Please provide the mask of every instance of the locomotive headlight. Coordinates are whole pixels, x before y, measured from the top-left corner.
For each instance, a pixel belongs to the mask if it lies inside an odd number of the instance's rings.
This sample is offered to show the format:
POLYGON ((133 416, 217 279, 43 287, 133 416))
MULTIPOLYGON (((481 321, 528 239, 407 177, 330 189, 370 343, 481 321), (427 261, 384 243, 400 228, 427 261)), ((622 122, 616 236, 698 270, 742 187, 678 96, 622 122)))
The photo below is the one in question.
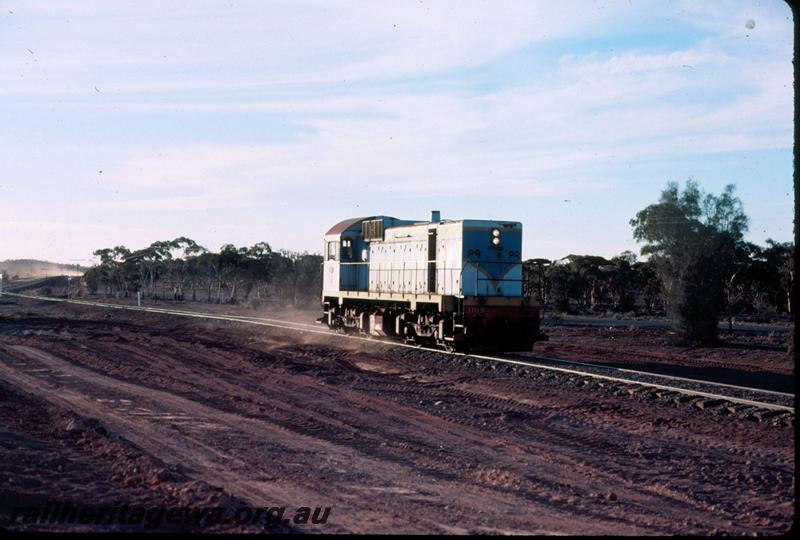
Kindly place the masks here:
POLYGON ((496 246, 500 244, 500 240, 499 236, 494 236, 496 237, 492 238, 492 244, 496 246))
POLYGON ((492 236, 496 238, 499 238, 500 234, 500 230, 497 228, 496 228, 492 230, 492 236))

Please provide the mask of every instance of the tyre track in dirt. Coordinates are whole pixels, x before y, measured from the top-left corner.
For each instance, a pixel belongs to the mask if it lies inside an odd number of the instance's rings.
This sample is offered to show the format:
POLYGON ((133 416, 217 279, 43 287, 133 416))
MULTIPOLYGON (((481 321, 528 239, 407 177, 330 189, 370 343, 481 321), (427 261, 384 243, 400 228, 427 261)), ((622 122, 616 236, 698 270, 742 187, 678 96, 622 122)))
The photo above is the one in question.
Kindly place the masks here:
MULTIPOLYGON (((44 380, 48 386, 47 399, 85 416, 98 417, 118 433, 123 433, 139 446, 166 461, 182 463, 199 477, 255 504, 275 500, 318 505, 320 499, 335 498, 334 494, 316 484, 311 490, 292 483, 285 484, 268 472, 268 482, 245 480, 255 472, 248 468, 244 457, 221 450, 219 441, 209 440, 186 423, 175 420, 182 415, 202 419, 203 428, 218 423, 223 430, 244 436, 244 444, 258 444, 262 450, 267 447, 271 455, 288 456, 302 467, 319 460, 324 461, 326 467, 364 471, 384 477, 411 476, 411 471, 386 471, 382 463, 302 435, 296 432, 287 433, 283 429, 268 422, 258 422, 152 389, 101 376, 88 370, 76 367, 47 353, 27 347, 17 346, 5 352, 20 353, 39 367, 23 366, 27 374, 9 370, 8 356, 1 367, 3 378, 30 392, 36 392, 44 380), (119 403, 122 399, 139 405, 132 411, 103 409, 106 403, 119 403), (70 388, 70 382, 78 382, 82 391, 77 392, 70 388), (155 410, 172 412, 156 414, 146 414, 155 410), (96 398, 97 394, 112 397, 96 398), (180 443, 174 442, 176 437, 180 437, 180 443)), ((369 515, 374 509, 357 503, 355 511, 358 520, 378 521, 379 517, 369 515)), ((435 523, 419 530, 436 530, 435 523)), ((407 493, 416 493, 417 489, 401 488, 407 493)), ((290 461, 284 474, 293 472, 290 461)), ((420 524, 404 523, 413 530, 420 524)), ((338 516, 346 525, 348 516, 338 516)), ((426 521, 417 516, 415 522, 426 521)))
MULTIPOLYGON (((308 440, 298 433, 292 433, 292 445, 287 446, 286 433, 276 433, 274 426, 268 437, 264 432, 273 426, 227 413, 181 398, 114 379, 109 379, 70 364, 47 353, 31 348, 17 346, 6 349, 0 369, 2 378, 29 392, 47 395, 47 400, 84 416, 98 418, 114 432, 121 433, 143 449, 167 462, 180 463, 198 477, 254 504, 264 504, 264 500, 322 505, 319 499, 334 498, 334 508, 351 507, 346 516, 338 515, 342 530, 349 530, 365 520, 380 528, 382 515, 373 516, 375 501, 368 505, 346 498, 347 505, 316 483, 313 490, 280 482, 270 473, 266 481, 246 480, 255 472, 247 468, 243 456, 224 451, 216 440, 209 441, 197 433, 197 427, 179 420, 180 415, 201 420, 201 431, 208 431, 208 424, 222 424, 224 430, 245 431, 246 444, 270 445, 268 441, 279 438, 282 445, 272 448, 273 455, 290 456, 304 465, 317 460, 323 455, 327 466, 356 470, 379 476, 376 481, 362 483, 377 485, 377 490, 386 489, 381 479, 413 477, 415 471, 387 470, 381 463, 347 452, 336 453, 336 448, 326 445, 320 449, 320 441, 308 440), (119 404, 122 400, 140 404, 133 410, 121 410, 108 404, 119 404), (16 359, 20 353, 28 361, 23 366, 9 358, 9 353, 16 359), (70 383, 77 383, 81 388, 80 392, 73 390, 70 383), (153 415, 147 411, 168 411, 153 415), (348 523, 348 516, 356 522, 348 523)), ((420 507, 414 513, 413 522, 399 523, 395 516, 393 525, 408 530, 439 530, 435 521, 426 525, 420 507)), ((479 488, 474 494, 461 493, 460 504, 472 502, 472 511, 479 511, 486 497, 498 495, 479 488)), ((394 487, 395 495, 422 493, 437 494, 436 485, 416 482, 413 487, 394 487)), ((391 489, 383 495, 393 495, 391 489)))
MULTIPOLYGON (((709 440, 702 440, 698 437, 692 440, 693 446, 685 445, 686 457, 666 456, 672 460, 681 459, 685 465, 700 463, 701 473, 696 478, 708 485, 707 493, 698 492, 699 497, 695 500, 676 488, 671 490, 668 485, 676 485, 685 478, 686 467, 678 467, 679 474, 663 474, 657 483, 648 486, 648 478, 652 478, 652 469, 640 458, 660 459, 663 453, 663 442, 642 433, 633 446, 622 436, 612 441, 600 434, 609 429, 608 424, 599 422, 587 429, 586 420, 577 421, 572 419, 532 413, 524 409, 538 409, 527 399, 515 401, 507 390, 514 389, 514 385, 503 384, 504 396, 491 395, 493 390, 485 388, 463 393, 469 398, 485 397, 490 402, 486 407, 495 413, 483 414, 480 418, 516 418, 523 424, 513 423, 499 426, 498 432, 505 432, 522 440, 530 440, 532 433, 524 425, 531 421, 546 421, 549 426, 547 437, 551 442, 546 446, 532 451, 544 454, 549 447, 566 448, 574 446, 592 451, 587 455, 596 454, 615 457, 601 466, 586 459, 586 454, 567 455, 562 453, 555 459, 564 471, 580 469, 593 470, 591 474, 615 482, 624 482, 630 490, 642 492, 653 491, 659 495, 673 498, 702 511, 720 509, 716 501, 725 496, 725 484, 717 486, 718 481, 725 479, 727 466, 718 466, 717 457, 727 458, 728 447, 724 445, 708 445, 709 440), (711 458, 704 456, 711 450, 717 455, 711 458), (562 444, 551 444, 555 437, 562 444)), ((777 457, 767 450, 761 454, 752 451, 749 457, 755 457, 762 466, 772 461, 777 457)), ((793 489, 789 475, 785 474, 778 477, 784 489, 793 489)), ((772 504, 780 504, 780 500, 772 499, 765 500, 762 511, 767 511, 772 504)), ((731 512, 727 512, 728 517, 734 517, 736 511, 744 510, 745 506, 740 504, 731 512)), ((452 419, 466 425, 474 424, 476 420, 452 419)), ((440 391, 427 393, 437 398, 443 397, 440 391)), ((463 402, 456 408, 460 411, 465 410, 467 403, 463 402)), ((785 462, 778 465, 778 471, 789 463, 785 462)), ((755 492, 752 494, 761 496, 766 494, 755 492)))
MULTIPOLYGON (((414 444, 403 443, 397 447, 405 457, 405 464, 419 467, 429 453, 440 451, 436 446, 432 446, 422 437, 411 442, 414 444)), ((365 451, 373 448, 372 444, 379 441, 397 439, 397 433, 388 434, 384 433, 377 437, 370 437, 371 441, 366 441, 362 432, 366 431, 362 425, 360 440, 353 443, 365 451)), ((296 431, 312 434, 316 431, 329 428, 325 426, 316 429, 309 430, 307 426, 303 425, 302 419, 295 417, 290 420, 296 431)), ((439 471, 435 462, 426 468, 429 472, 434 474, 438 472, 440 477, 445 478, 452 475, 452 471, 439 471)), ((410 411, 401 411, 401 415, 392 419, 403 425, 401 416, 410 411)), ((462 430, 458 435, 463 438, 467 438, 467 434, 462 430)), ((486 460, 492 459, 490 455, 484 455, 479 458, 486 460)), ((421 425, 410 426, 419 430, 425 427, 421 425)), ((343 418, 343 414, 335 416, 343 418)), ((376 411, 367 411, 371 414, 376 411)), ((332 412, 328 410, 328 416, 332 412)), ((394 461, 398 461, 396 455, 394 461)), ((473 437, 475 442, 479 441, 473 437)), ((352 408, 350 415, 352 417, 352 408)))

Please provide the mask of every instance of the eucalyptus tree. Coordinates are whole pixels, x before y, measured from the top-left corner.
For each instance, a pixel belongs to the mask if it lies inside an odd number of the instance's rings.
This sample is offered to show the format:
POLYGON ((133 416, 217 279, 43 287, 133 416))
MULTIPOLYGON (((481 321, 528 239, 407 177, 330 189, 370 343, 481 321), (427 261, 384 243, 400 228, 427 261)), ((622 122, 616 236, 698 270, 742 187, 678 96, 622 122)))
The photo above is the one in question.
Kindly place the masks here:
POLYGON ((573 279, 576 286, 581 289, 580 300, 584 309, 594 310, 601 301, 604 294, 604 287, 609 277, 609 261, 600 256, 588 255, 570 255, 568 267, 575 275, 573 279))
POLYGON ((608 264, 601 267, 601 270, 605 271, 606 287, 614 309, 618 311, 633 311, 635 308, 636 292, 642 289, 643 281, 636 265, 636 255, 629 251, 625 251, 619 255, 611 258, 608 264))
POLYGON ((636 273, 638 283, 637 286, 637 295, 640 298, 646 312, 651 315, 663 313, 665 309, 664 290, 654 263, 650 259, 642 261, 637 261, 633 263, 632 268, 636 273))
POLYGON ((695 181, 689 179, 682 193, 677 183, 670 181, 657 203, 646 206, 630 222, 635 240, 646 243, 641 250, 642 255, 650 255, 666 293, 667 312, 679 337, 686 342, 711 342, 716 340, 718 320, 724 301, 724 280, 733 273, 736 265, 736 250, 741 244, 749 222, 739 198, 735 196, 735 185, 728 185, 719 196, 704 193, 695 181))
POLYGON ((548 272, 553 263, 549 259, 541 258, 529 259, 523 262, 523 292, 524 296, 534 299, 541 304, 546 306, 548 302, 548 295, 550 287, 550 281, 548 272))
POLYGON ((775 291, 775 303, 779 311, 785 310, 793 321, 795 307, 792 303, 795 285, 795 246, 793 242, 781 243, 767 238, 767 246, 763 251, 763 256, 773 273, 774 278, 772 285, 775 291))
POLYGON ((165 269, 164 261, 171 258, 170 250, 171 246, 170 241, 155 241, 150 246, 135 251, 126 256, 125 262, 134 265, 138 270, 141 284, 146 287, 153 299, 158 299, 156 285, 162 274, 165 269))
POLYGON ((190 276, 189 259, 195 254, 205 249, 192 240, 186 237, 178 237, 176 239, 162 243, 166 248, 162 264, 164 274, 164 278, 168 281, 172 289, 172 297, 176 300, 183 300, 183 289, 188 279, 191 287, 192 279, 190 276))
POLYGON ((96 250, 93 255, 100 258, 100 263, 96 266, 97 270, 90 269, 91 273, 90 278, 94 283, 103 285, 107 296, 122 294, 128 297, 130 290, 136 290, 139 284, 137 275, 126 262, 131 253, 129 249, 122 245, 111 248, 104 248, 96 250))
POLYGON ((323 260, 321 256, 304 252, 297 252, 285 250, 281 250, 273 254, 273 260, 275 279, 273 283, 273 288, 283 303, 290 304, 295 306, 319 301, 322 284, 322 264, 323 260))

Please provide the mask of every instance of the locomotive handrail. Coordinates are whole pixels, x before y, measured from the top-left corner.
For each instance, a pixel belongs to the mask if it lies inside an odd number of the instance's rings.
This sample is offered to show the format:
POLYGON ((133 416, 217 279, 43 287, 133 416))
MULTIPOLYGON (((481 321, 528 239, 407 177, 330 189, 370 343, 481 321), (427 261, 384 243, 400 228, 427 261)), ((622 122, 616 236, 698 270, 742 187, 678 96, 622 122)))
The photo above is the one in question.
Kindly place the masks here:
POLYGON ((521 296, 521 294, 506 294, 501 284, 522 284, 524 279, 504 277, 497 278, 486 277, 490 265, 500 265, 512 267, 523 263, 514 261, 473 261, 467 260, 459 267, 438 266, 445 261, 439 260, 422 260, 420 261, 365 261, 337 262, 343 268, 354 268, 355 272, 342 273, 340 268, 339 287, 343 291, 395 292, 417 294, 436 293, 440 290, 448 291, 448 284, 452 287, 456 282, 463 291, 464 283, 464 272, 471 268, 475 270, 475 292, 479 293, 479 283, 492 282, 499 284, 495 289, 495 294, 489 294, 488 286, 485 296, 521 296), (384 276, 397 271, 401 272, 399 291, 392 287, 384 288, 384 276), (430 263, 436 264, 435 273, 437 283, 435 291, 430 291, 426 279, 420 281, 420 277, 427 277, 430 263), (407 289, 406 272, 411 272, 410 290, 407 289), (366 275, 362 275, 361 268, 366 268, 366 275), (373 288, 372 273, 376 274, 373 288), (441 287, 438 280, 442 279, 441 287))

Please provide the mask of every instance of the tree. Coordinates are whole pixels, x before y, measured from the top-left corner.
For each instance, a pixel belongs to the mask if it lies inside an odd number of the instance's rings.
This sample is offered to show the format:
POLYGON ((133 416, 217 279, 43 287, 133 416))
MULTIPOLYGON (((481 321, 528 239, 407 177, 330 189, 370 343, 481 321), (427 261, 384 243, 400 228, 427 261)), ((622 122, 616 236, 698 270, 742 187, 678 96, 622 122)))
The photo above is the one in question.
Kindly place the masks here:
POLYGON ((524 296, 534 299, 541 304, 546 306, 548 301, 548 294, 550 286, 550 281, 548 275, 548 270, 552 264, 550 260, 542 258, 524 260, 523 267, 523 282, 524 296))
POLYGON ((139 270, 139 278, 142 285, 149 283, 149 290, 153 299, 157 299, 156 283, 160 279, 161 275, 166 269, 165 261, 172 259, 171 253, 172 243, 169 241, 156 241, 146 248, 130 253, 125 257, 125 262, 138 268, 139 270))
POLYGON ((580 284, 576 282, 577 276, 573 270, 569 265, 570 256, 552 262, 547 271, 547 277, 550 283, 550 299, 552 304, 557 311, 566 312, 570 312, 570 300, 579 298, 580 284))
POLYGON ((223 287, 230 291, 227 302, 231 303, 235 303, 236 291, 237 287, 244 277, 243 260, 246 255, 246 248, 237 248, 232 244, 226 244, 221 247, 217 260, 218 289, 217 300, 218 303, 225 303, 224 297, 222 292, 223 287))
POLYGON ((570 255, 568 267, 574 274, 573 283, 582 289, 580 299, 584 310, 594 311, 600 301, 603 294, 603 286, 608 276, 605 269, 609 262, 604 258, 599 256, 587 255, 570 255))
POLYGON ((759 247, 753 244, 746 242, 739 242, 734 248, 731 267, 728 269, 728 273, 724 277, 723 284, 723 288, 725 296, 725 309, 728 322, 728 331, 733 332, 733 313, 738 304, 741 304, 746 295, 746 285, 748 278, 752 279, 754 276, 752 269, 754 262, 758 257, 761 251, 759 247))
POLYGON ((766 242, 768 246, 762 253, 767 264, 774 273, 771 275, 775 276, 774 287, 776 291, 775 303, 781 310, 784 306, 792 321, 794 319, 794 307, 792 304, 792 299, 794 291, 794 266, 795 246, 792 242, 781 243, 768 239, 766 242))
POLYGON ((663 313, 665 308, 664 290, 653 260, 647 260, 645 261, 638 261, 633 264, 633 268, 638 276, 640 296, 645 309, 648 314, 663 313))
POLYGON ((609 264, 600 268, 607 272, 607 287, 610 294, 614 310, 619 311, 632 311, 635 307, 635 296, 634 291, 642 286, 642 281, 636 267, 636 255, 629 251, 625 251, 619 255, 612 258, 609 264))
POLYGON ((92 269, 86 272, 91 272, 90 278, 98 285, 103 284, 107 296, 123 294, 123 296, 128 296, 131 289, 138 290, 138 278, 135 272, 127 261, 131 254, 130 250, 124 246, 113 247, 96 250, 93 254, 101 259, 97 272, 92 269))
POLYGON ((662 193, 658 203, 650 205, 639 212, 631 222, 634 239, 645 244, 641 250, 642 255, 649 255, 655 266, 666 295, 667 312, 679 337, 684 341, 706 343, 716 341, 718 320, 725 298, 725 280, 735 273, 737 249, 749 224, 740 200, 735 195, 735 185, 728 185, 719 196, 704 193, 695 181, 689 179, 682 194, 676 182, 670 182, 662 193))
POLYGON ((278 277, 277 282, 282 297, 285 303, 289 303, 295 306, 304 303, 318 302, 321 294, 323 258, 319 255, 281 250, 275 254, 275 272, 278 277))
POLYGON ((180 237, 171 241, 162 243, 165 247, 165 255, 162 262, 163 273, 166 280, 172 286, 172 300, 183 300, 183 287, 188 277, 194 293, 194 276, 190 276, 190 271, 195 269, 190 267, 189 261, 195 254, 203 251, 205 249, 192 240, 186 237, 180 237))
POLYGON ((249 296, 254 287, 256 290, 256 299, 261 300, 267 293, 267 286, 272 280, 274 269, 274 255, 269 244, 265 242, 258 242, 251 247, 246 249, 246 255, 245 262, 248 278, 248 282, 245 296, 249 296))

